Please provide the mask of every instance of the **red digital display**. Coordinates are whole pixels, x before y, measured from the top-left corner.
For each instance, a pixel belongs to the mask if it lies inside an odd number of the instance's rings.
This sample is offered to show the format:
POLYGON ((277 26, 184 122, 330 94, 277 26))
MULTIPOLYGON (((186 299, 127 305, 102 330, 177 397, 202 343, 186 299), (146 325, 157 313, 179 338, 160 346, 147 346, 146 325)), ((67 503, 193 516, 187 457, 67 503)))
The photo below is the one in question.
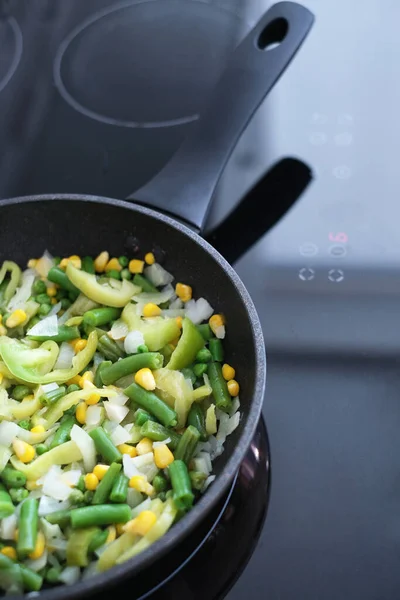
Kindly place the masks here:
POLYGON ((338 232, 336 233, 330 232, 328 236, 329 240, 329 241, 333 242, 342 243, 347 243, 348 241, 348 236, 346 233, 342 232, 338 232))

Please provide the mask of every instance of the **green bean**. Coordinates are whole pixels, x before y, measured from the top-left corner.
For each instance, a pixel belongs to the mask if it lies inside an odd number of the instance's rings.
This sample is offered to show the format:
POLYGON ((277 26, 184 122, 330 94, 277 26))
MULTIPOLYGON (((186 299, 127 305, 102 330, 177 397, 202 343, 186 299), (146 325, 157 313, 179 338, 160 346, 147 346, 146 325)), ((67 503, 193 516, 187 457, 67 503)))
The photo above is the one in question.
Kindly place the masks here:
POLYGON ((130 280, 132 276, 128 268, 123 268, 120 273, 122 279, 125 279, 130 280))
POLYGON ((69 502, 73 505, 79 505, 84 504, 84 493, 80 490, 76 488, 71 491, 71 492, 68 498, 69 502))
POLYGON ((131 509, 129 505, 125 504, 114 505, 108 504, 101 505, 91 506, 74 509, 70 512, 71 524, 74 529, 94 526, 107 525, 118 523, 125 523, 131 519, 131 509))
POLYGON ((83 318, 84 324, 97 327, 108 324, 109 322, 119 318, 121 310, 117 308, 107 307, 101 307, 97 308, 94 308, 84 313, 83 318))
POLYGON ((11 498, 9 494, 4 487, 0 483, 0 519, 7 517, 14 513, 14 506, 11 498))
POLYGON ((62 325, 58 327, 58 333, 54 335, 29 335, 28 333, 28 338, 33 340, 42 342, 44 341, 51 340, 59 343, 73 340, 80 337, 80 333, 78 327, 62 325))
POLYGON ((193 385, 196 381, 196 376, 194 373, 192 368, 188 367, 186 367, 181 371, 185 378, 185 379, 189 379, 192 383, 193 385))
POLYGON ((229 393, 225 379, 223 378, 221 365, 216 362, 211 362, 208 367, 208 375, 213 394, 214 400, 217 408, 224 411, 228 412, 232 406, 232 402, 231 397, 229 393))
POLYGON ((163 358, 160 353, 152 352, 147 352, 149 353, 136 354, 129 356, 104 369, 101 373, 101 378, 104 385, 109 385, 123 377, 138 371, 143 368, 149 368, 152 370, 161 368, 163 365, 163 358))
POLYGON ((21 575, 23 584, 25 589, 31 591, 38 591, 41 589, 43 582, 43 578, 37 573, 24 565, 19 565, 21 575))
POLYGON ((19 529, 17 545, 17 552, 20 557, 24 557, 33 552, 35 548, 38 529, 38 501, 34 498, 28 498, 22 503, 18 521, 18 529, 19 529))
POLYGON ((219 362, 223 362, 224 358, 224 352, 221 340, 216 338, 213 338, 209 340, 209 349, 212 356, 213 360, 219 362))
POLYGON ((134 419, 135 425, 141 427, 145 422, 149 420, 154 421, 154 418, 146 411, 140 408, 135 412, 134 419))
POLYGON ((40 279, 36 279, 32 287, 33 294, 36 295, 46 293, 47 287, 45 283, 45 282, 40 279))
POLYGON ((11 467, 5 467, 1 473, 0 477, 4 484, 8 487, 19 488, 24 486, 27 480, 26 475, 23 473, 11 467))
POLYGON ((169 438, 172 440, 167 444, 173 451, 178 445, 181 437, 178 433, 171 429, 169 429, 160 424, 155 422, 152 420, 147 420, 141 427, 140 432, 143 437, 147 437, 153 441, 162 441, 169 438))
POLYGON ((209 325, 207 324, 196 325, 197 330, 200 332, 205 341, 209 341, 213 337, 213 333, 209 325))
POLYGON ((18 422, 19 427, 24 428, 22 429, 29 430, 30 428, 30 421, 27 419, 25 419, 18 422))
POLYGON ((67 276, 65 272, 61 269, 57 267, 54 267, 50 269, 47 277, 49 281, 58 284, 62 288, 69 292, 73 292, 79 295, 79 290, 72 283, 67 276))
POLYGON ((29 494, 28 490, 24 488, 10 488, 9 491, 10 496, 12 500, 15 504, 18 504, 24 500, 29 494))
POLYGON ((25 396, 30 395, 31 391, 30 388, 24 385, 16 385, 13 390, 11 394, 12 398, 18 401, 22 401, 25 396))
POLYGON ((100 482, 95 491, 92 503, 95 505, 101 505, 106 503, 109 497, 111 491, 121 470, 121 463, 113 462, 108 469, 105 474, 103 478, 100 482))
POLYGON ((36 452, 38 456, 42 455, 43 454, 49 450, 49 447, 42 443, 36 446, 36 452))
POLYGON ((145 409, 157 418, 161 423, 167 427, 174 427, 177 423, 177 416, 175 411, 153 393, 144 389, 136 383, 132 383, 129 387, 124 390, 124 394, 128 396, 132 400, 141 408, 145 409))
POLYGON ((207 474, 206 474, 202 472, 195 471, 191 471, 190 470, 189 475, 191 482, 193 488, 198 491, 201 491, 205 482, 207 478, 207 474))
POLYGON ((193 366, 193 371, 196 377, 198 378, 202 376, 207 370, 207 364, 203 363, 198 363, 193 366))
POLYGON ((105 431, 102 427, 98 427, 89 432, 89 434, 93 439, 97 451, 106 461, 110 463, 117 462, 121 462, 122 458, 122 455, 112 442, 105 431))
POLYGON ((193 403, 188 415, 188 424, 194 427, 199 431, 200 435, 200 440, 204 442, 207 441, 208 437, 205 426, 205 416, 201 407, 197 403, 193 403))
POLYGON ((45 316, 50 312, 52 307, 51 306, 50 304, 41 304, 39 309, 39 313, 41 316, 45 316))
POLYGON ((56 524, 63 528, 70 524, 70 511, 68 510, 60 510, 49 514, 45 516, 45 519, 51 524, 56 524))
POLYGON ((42 305, 45 304, 50 305, 51 303, 51 298, 45 293, 41 293, 36 296, 35 299, 36 302, 42 305))
POLYGON ((76 421, 74 416, 71 415, 64 418, 54 435, 54 437, 50 445, 50 450, 61 444, 67 442, 70 438, 70 433, 72 428, 76 421))
POLYGON ((95 550, 104 545, 108 537, 109 533, 109 532, 106 528, 105 530, 101 530, 96 533, 91 540, 88 548, 88 552, 89 554, 94 552, 95 550))
POLYGON ((123 351, 114 340, 112 340, 104 331, 103 334, 99 339, 97 349, 105 358, 113 362, 117 361, 125 355, 123 351))
POLYGON ((61 568, 59 567, 51 567, 47 572, 45 576, 45 579, 47 583, 54 584, 58 582, 59 581, 59 577, 61 573, 61 568))
POLYGON ((127 499, 127 496, 129 480, 124 474, 120 473, 116 479, 109 497, 111 502, 118 503, 125 503, 127 499))
POLYGON ((94 262, 93 258, 89 256, 86 256, 82 258, 82 264, 81 266, 84 271, 91 274, 95 274, 95 269, 94 262))
POLYGON ((203 348, 197 353, 196 358, 196 362, 203 363, 207 363, 211 361, 212 357, 211 353, 207 348, 203 348))
POLYGON ((135 274, 133 278, 133 283, 138 286, 142 289, 142 292, 151 293, 157 293, 158 289, 144 276, 139 274, 135 274))
POLYGON ((51 390, 47 392, 40 397, 40 401, 44 404, 48 406, 52 405, 53 404, 66 394, 66 387, 64 386, 59 386, 59 387, 53 390, 51 390))
POLYGON ((189 510, 193 504, 194 499, 194 495, 191 488, 191 482, 186 464, 180 460, 175 460, 169 467, 169 475, 170 475, 173 492, 173 497, 176 507, 180 510, 189 510))
POLYGON ((86 489, 84 476, 82 475, 81 475, 76 486, 77 489, 84 493, 86 489))
POLYGON ((198 442, 200 438, 200 433, 196 428, 191 425, 189 425, 181 437, 178 445, 175 452, 175 459, 184 461, 187 465, 192 458, 197 446, 198 442))
POLYGON ((157 474, 154 478, 152 482, 152 484, 157 494, 161 492, 165 492, 168 488, 168 483, 165 477, 159 474, 157 474))
POLYGON ((137 351, 138 349, 138 353, 145 353, 149 352, 149 351, 148 347, 144 344, 140 345, 139 344, 137 351))
POLYGON ((100 389, 103 385, 102 379, 101 378, 101 374, 104 369, 114 364, 110 361, 103 361, 103 362, 99 364, 96 370, 95 376, 94 379, 94 385, 99 388, 100 386, 100 389))

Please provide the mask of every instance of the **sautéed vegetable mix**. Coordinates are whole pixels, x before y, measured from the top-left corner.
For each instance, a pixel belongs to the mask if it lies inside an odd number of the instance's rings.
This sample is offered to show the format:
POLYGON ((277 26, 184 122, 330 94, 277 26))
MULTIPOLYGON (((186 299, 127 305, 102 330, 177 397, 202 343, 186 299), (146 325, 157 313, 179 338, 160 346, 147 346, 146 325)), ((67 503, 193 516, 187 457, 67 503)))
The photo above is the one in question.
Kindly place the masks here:
POLYGON ((0 589, 9 593, 37 591, 44 586, 73 583, 85 576, 108 569, 139 554, 167 532, 193 505, 214 479, 212 461, 223 452, 225 439, 239 424, 239 389, 234 367, 224 362, 225 323, 204 298, 192 299, 192 288, 166 271, 149 251, 142 260, 124 256, 113 258, 105 251, 96 257, 53 258, 46 252, 40 259, 31 259, 23 272, 15 262, 5 261, 0 270, 0 589))

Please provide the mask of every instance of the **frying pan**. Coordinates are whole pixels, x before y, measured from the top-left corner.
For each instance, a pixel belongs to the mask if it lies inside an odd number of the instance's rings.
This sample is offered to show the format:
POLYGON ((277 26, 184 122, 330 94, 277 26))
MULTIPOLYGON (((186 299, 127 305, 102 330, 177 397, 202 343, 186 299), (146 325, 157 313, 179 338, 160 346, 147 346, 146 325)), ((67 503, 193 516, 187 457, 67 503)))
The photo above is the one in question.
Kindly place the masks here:
POLYGON ((110 585, 137 574, 152 562, 168 552, 202 520, 225 492, 232 481, 251 441, 261 412, 265 387, 266 363, 262 331, 256 311, 248 293, 236 273, 221 255, 199 235, 202 229, 220 175, 239 137, 257 108, 293 58, 312 26, 313 16, 306 8, 291 2, 282 2, 273 6, 238 46, 216 88, 208 108, 192 133, 162 171, 144 187, 128 198, 134 202, 84 195, 45 195, 2 200, 0 211, 1 224, 0 259, 11 258, 23 265, 31 257, 40 256, 45 248, 57 255, 85 254, 94 255, 106 248, 112 255, 133 254, 138 240, 143 254, 157 244, 166 254, 165 266, 177 279, 193 286, 197 297, 206 297, 212 306, 226 315, 227 325, 226 353, 229 362, 237 368, 241 389, 241 423, 225 444, 225 451, 214 464, 216 480, 191 511, 148 551, 109 571, 70 587, 63 586, 43 592, 43 597, 59 600, 73 596, 79 597, 103 590, 110 585))

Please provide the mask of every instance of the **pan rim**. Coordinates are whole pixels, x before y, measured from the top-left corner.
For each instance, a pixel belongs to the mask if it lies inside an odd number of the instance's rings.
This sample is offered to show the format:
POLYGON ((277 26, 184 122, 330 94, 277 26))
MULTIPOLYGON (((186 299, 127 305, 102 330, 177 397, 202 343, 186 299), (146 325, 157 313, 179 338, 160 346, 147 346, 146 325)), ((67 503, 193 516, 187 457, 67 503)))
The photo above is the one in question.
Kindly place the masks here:
MULTIPOLYGON (((0 208, 25 203, 47 201, 78 201, 115 206, 144 214, 177 230, 201 246, 226 273, 234 285, 241 300, 245 307, 250 323, 256 363, 255 369, 254 393, 250 405, 250 409, 246 415, 246 423, 234 450, 217 480, 200 499, 189 513, 152 546, 141 554, 120 565, 115 566, 111 569, 85 580, 81 580, 72 586, 62 586, 42 591, 40 595, 43 600, 63 600, 72 596, 78 597, 95 593, 131 576, 140 576, 140 572, 148 567, 156 558, 160 558, 182 541, 221 498, 235 475, 251 441, 261 414, 266 384, 266 356, 264 339, 261 324, 255 307, 250 295, 242 281, 234 269, 214 247, 189 227, 176 219, 157 211, 135 203, 113 198, 93 195, 65 193, 22 196, 0 200, 0 208)), ((15 596, 15 600, 20 600, 26 596, 15 596)))

